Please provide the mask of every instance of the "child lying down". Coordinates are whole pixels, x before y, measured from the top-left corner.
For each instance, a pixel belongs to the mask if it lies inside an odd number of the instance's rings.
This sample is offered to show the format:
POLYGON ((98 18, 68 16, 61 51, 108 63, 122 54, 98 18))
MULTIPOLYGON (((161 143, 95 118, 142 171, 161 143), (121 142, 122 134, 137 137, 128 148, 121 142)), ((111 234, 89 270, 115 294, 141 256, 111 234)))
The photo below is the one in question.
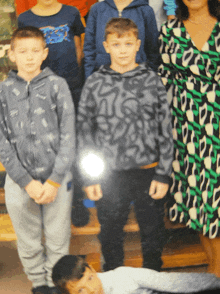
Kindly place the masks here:
POLYGON ((98 273, 85 261, 85 257, 70 255, 65 255, 54 266, 52 274, 52 278, 54 283, 62 293, 69 294, 73 294, 77 293, 82 294, 89 294, 93 293, 98 294, 150 294, 187 293, 210 293, 215 294, 220 293, 220 278, 218 278, 214 275, 206 273, 174 273, 159 272, 145 268, 119 267, 114 270, 102 273, 98 273))

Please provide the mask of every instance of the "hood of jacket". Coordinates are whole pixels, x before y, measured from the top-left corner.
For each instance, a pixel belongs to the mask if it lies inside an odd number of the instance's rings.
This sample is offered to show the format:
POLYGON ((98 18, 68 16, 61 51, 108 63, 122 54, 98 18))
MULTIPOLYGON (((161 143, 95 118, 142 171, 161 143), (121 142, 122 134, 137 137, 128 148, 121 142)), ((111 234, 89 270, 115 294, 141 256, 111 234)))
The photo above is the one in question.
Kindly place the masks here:
POLYGON ((149 72, 149 70, 152 70, 148 67, 147 63, 142 63, 140 64, 132 70, 128 71, 124 73, 120 73, 115 71, 112 69, 111 69, 109 65, 102 65, 97 72, 98 73, 111 75, 113 79, 114 78, 118 78, 116 79, 125 78, 132 78, 140 76, 138 75, 142 75, 145 73, 149 72))
POLYGON ((53 71, 47 67, 44 69, 36 76, 29 82, 23 79, 23 78, 17 75, 18 71, 14 70, 11 70, 8 75, 8 78, 10 78, 14 80, 20 81, 20 82, 22 81, 26 83, 33 84, 37 83, 43 79, 48 77, 49 76, 54 75, 53 71))
MULTIPOLYGON (((136 6, 148 5, 148 1, 144 0, 133 0, 125 9, 128 7, 131 8, 138 7, 136 6)), ((112 7, 114 7, 116 10, 117 8, 114 1, 115 0, 106 0, 103 2, 105 2, 112 7)))

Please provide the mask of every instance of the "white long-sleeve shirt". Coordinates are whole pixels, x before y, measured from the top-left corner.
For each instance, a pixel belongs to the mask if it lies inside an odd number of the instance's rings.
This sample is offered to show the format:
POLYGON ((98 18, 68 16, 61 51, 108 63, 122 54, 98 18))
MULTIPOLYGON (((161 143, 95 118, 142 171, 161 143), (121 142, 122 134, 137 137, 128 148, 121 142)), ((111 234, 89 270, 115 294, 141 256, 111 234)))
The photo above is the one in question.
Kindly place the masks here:
POLYGON ((190 293, 202 291, 206 290, 219 289, 220 291, 220 278, 218 278, 214 275, 205 273, 173 273, 159 272, 152 270, 144 268, 120 267, 119 268, 103 273, 98 273, 98 276, 102 282, 103 288, 105 294, 151 294, 157 291, 171 293, 190 293))

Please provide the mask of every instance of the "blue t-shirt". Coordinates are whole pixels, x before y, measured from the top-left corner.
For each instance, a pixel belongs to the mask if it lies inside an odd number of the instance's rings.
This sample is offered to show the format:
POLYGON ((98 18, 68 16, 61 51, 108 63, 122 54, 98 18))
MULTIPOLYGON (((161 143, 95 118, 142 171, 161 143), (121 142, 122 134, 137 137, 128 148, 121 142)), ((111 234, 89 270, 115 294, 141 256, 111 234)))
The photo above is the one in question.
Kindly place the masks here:
POLYGON ((42 68, 48 66, 58 75, 65 78, 69 84, 70 88, 79 87, 79 70, 76 55, 75 45, 74 40, 74 36, 80 36, 84 31, 84 27, 81 21, 80 13, 76 8, 72 6, 63 5, 59 12, 53 15, 49 16, 39 16, 35 14, 30 10, 23 13, 18 17, 18 27, 33 26, 40 28, 43 31, 49 51, 48 57, 43 63, 42 68))

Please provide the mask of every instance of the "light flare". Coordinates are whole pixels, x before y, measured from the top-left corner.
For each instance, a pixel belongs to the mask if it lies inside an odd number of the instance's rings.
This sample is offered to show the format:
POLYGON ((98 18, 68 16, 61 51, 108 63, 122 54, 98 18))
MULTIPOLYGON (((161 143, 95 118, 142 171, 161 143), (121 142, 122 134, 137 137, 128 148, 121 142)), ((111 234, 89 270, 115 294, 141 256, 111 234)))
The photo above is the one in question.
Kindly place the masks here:
POLYGON ((97 155, 92 153, 88 154, 89 155, 84 156, 81 162, 81 166, 83 171, 84 172, 91 177, 95 178, 99 177, 103 173, 105 169, 105 165, 103 160, 97 155))

